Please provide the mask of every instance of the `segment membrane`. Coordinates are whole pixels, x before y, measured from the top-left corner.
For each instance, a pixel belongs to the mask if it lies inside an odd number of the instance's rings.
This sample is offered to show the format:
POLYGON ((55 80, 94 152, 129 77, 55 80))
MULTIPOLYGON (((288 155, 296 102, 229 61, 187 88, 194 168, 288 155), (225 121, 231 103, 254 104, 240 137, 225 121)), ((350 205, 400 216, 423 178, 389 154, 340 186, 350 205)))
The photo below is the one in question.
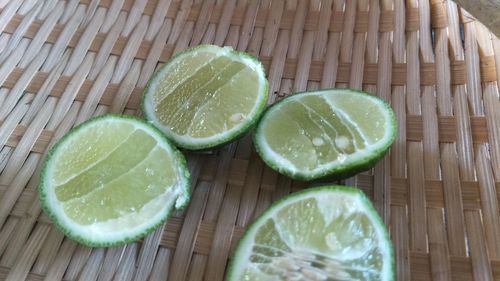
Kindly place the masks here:
POLYGON ((89 124, 85 129, 85 137, 70 137, 67 141, 67 147, 73 148, 64 151, 64 153, 59 153, 58 160, 54 165, 53 184, 58 185, 70 178, 75 176, 81 171, 87 169, 92 165, 104 159, 116 148, 134 132, 134 125, 125 123, 118 126, 113 126, 108 123, 114 121, 109 121, 98 124, 89 124))
MULTIPOLYGON (((141 130, 136 130, 130 137, 126 138, 124 142, 113 148, 110 148, 112 152, 104 158, 94 163, 90 166, 80 171, 74 176, 65 180, 63 183, 55 187, 55 192, 58 200, 64 202, 86 194, 95 189, 103 186, 122 174, 128 171, 142 161, 157 143, 152 137, 146 134, 141 130)), ((81 150, 80 157, 86 157, 87 151, 81 150)), ((87 135, 80 138, 86 139, 87 135)), ((72 151, 73 148, 67 147, 72 151)))
POLYGON ((358 125, 358 131, 361 131, 366 138, 366 141, 371 144, 376 142, 382 139, 386 131, 386 118, 379 105, 366 99, 366 97, 356 95, 342 94, 338 94, 334 95, 325 95, 325 99, 329 101, 337 110, 341 109, 345 116, 352 120, 351 123, 358 125))

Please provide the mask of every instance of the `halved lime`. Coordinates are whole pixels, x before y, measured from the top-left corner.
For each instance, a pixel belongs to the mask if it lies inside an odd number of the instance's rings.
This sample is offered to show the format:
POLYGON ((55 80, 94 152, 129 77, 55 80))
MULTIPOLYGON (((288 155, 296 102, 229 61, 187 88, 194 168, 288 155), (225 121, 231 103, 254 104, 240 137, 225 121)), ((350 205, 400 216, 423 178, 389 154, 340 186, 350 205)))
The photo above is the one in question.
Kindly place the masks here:
POLYGON ((299 93, 286 98, 277 103, 266 112, 259 123, 254 136, 254 141, 257 151, 265 162, 274 169, 294 179, 303 180, 311 180, 329 176, 333 178, 345 178, 372 167, 385 153, 394 141, 397 129, 395 116, 389 104, 377 97, 366 93, 348 89, 328 89, 319 91, 299 93))
POLYGON ((267 210, 250 226, 239 243, 228 271, 228 280, 262 281, 283 280, 369 280, 385 281, 394 279, 394 260, 392 246, 385 226, 369 201, 359 189, 341 186, 325 186, 307 189, 292 194, 275 203, 267 210))
POLYGON ((89 120, 73 129, 60 140, 50 151, 45 162, 42 174, 39 192, 42 207, 57 226, 69 237, 89 246, 109 246, 123 244, 140 238, 153 230, 163 222, 173 208, 181 208, 186 205, 189 199, 189 175, 184 157, 176 148, 171 145, 162 133, 147 123, 136 118, 113 115, 106 115, 89 120))
POLYGON ((144 92, 142 103, 142 109, 148 119, 168 136, 177 146, 188 149, 195 150, 209 149, 229 142, 245 133, 255 123, 265 107, 268 93, 268 85, 262 64, 255 58, 246 53, 234 51, 231 47, 221 47, 210 45, 202 45, 187 50, 175 56, 160 69, 149 82, 144 92))

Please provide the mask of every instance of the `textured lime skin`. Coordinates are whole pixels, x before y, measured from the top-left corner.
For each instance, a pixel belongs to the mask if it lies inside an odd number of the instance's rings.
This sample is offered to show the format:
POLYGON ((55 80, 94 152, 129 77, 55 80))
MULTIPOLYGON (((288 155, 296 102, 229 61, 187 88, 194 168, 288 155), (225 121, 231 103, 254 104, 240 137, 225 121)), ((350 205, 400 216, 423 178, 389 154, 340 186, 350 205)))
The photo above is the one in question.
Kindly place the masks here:
POLYGON ((253 142, 257 152, 267 165, 274 170, 295 180, 303 181, 322 180, 338 180, 347 178, 372 168, 389 150, 396 137, 397 131, 397 121, 394 113, 390 105, 377 97, 361 91, 350 89, 333 89, 323 89, 314 92, 321 92, 331 90, 336 90, 349 91, 354 93, 368 96, 372 98, 377 98, 383 104, 390 116, 391 134, 389 141, 382 147, 376 150, 373 150, 368 157, 366 157, 360 161, 352 162, 346 161, 346 163, 337 165, 328 170, 324 170, 314 173, 300 171, 296 172, 292 171, 286 167, 280 165, 271 157, 265 153, 259 140, 260 129, 266 116, 273 108, 282 103, 287 101, 288 98, 294 96, 313 92, 302 92, 286 97, 269 107, 262 115, 253 136, 253 142))
POLYGON ((385 240, 389 248, 390 258, 389 267, 390 265, 390 274, 384 281, 391 281, 396 280, 395 264, 394 251, 387 228, 370 201, 361 190, 352 187, 335 185, 328 185, 326 186, 314 187, 301 190, 290 194, 276 201, 256 219, 249 226, 240 240, 236 249, 230 260, 226 276, 226 281, 240 281, 237 275, 240 272, 235 272, 235 265, 238 259, 242 254, 241 252, 244 244, 253 243, 253 242, 249 236, 249 233, 263 224, 264 220, 268 219, 268 214, 271 214, 275 209, 279 209, 283 206, 287 205, 288 200, 298 197, 310 194, 314 196, 323 192, 337 192, 351 195, 360 199, 366 207, 369 213, 373 216, 375 225, 383 225, 383 240, 385 240))
MULTIPOLYGON (((216 141, 200 145, 187 142, 179 142, 169 136, 169 132, 162 132, 168 137, 172 143, 181 148, 193 151, 205 151, 219 148, 242 137, 251 129, 255 126, 265 110, 266 104, 268 98, 269 86, 268 80, 264 78, 263 97, 256 106, 256 114, 251 118, 239 129, 222 137, 216 141)), ((214 47, 214 45, 198 45, 198 46, 186 49, 170 58, 168 62, 155 72, 144 88, 143 95, 141 101, 141 109, 145 114, 146 119, 151 120, 148 115, 153 113, 147 112, 145 104, 146 100, 153 92, 151 89, 152 84, 163 74, 163 70, 169 66, 170 62, 174 61, 178 57, 194 51, 210 47, 214 47)), ((259 67, 263 74, 265 74, 265 69, 262 63, 254 56, 248 53, 234 50, 230 50, 232 55, 247 58, 253 61, 259 67)), ((160 127, 159 131, 163 131, 160 127)))
POLYGON ((137 241, 153 231, 165 222, 170 216, 172 209, 183 209, 188 205, 191 194, 190 187, 190 175, 187 167, 187 163, 183 154, 172 145, 162 132, 155 127, 141 119, 131 116, 115 114, 105 114, 91 119, 73 128, 60 139, 48 152, 43 164, 38 192, 41 205, 42 208, 57 228, 67 237, 89 247, 111 247, 123 245, 132 242, 137 241), (61 223, 56 214, 46 200, 47 194, 47 190, 51 186, 47 183, 49 175, 47 171, 51 160, 56 151, 62 147, 67 139, 73 134, 85 129, 86 126, 93 123, 110 119, 121 119, 129 121, 133 123, 138 123, 149 128, 160 139, 169 145, 181 167, 186 184, 182 187, 183 191, 182 195, 184 204, 175 208, 175 201, 171 208, 166 210, 161 219, 154 225, 146 229, 140 234, 136 236, 126 237, 118 241, 108 241, 104 242, 91 240, 76 233, 61 223))

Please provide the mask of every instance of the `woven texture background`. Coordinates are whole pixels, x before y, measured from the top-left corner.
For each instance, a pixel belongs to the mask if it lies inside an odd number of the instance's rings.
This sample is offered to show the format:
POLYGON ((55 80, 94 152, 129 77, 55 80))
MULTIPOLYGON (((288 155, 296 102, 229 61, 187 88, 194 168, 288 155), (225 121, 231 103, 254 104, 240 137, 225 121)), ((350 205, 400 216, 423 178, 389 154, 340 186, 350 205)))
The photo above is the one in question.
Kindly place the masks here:
POLYGON ((250 137, 246 137, 210 154, 188 154, 194 189, 191 204, 185 213, 175 215, 169 222, 140 242, 117 248, 86 248, 65 238, 40 210, 37 192, 41 164, 47 150, 69 129, 93 116, 111 112, 139 115, 138 106, 143 88, 155 69, 177 52, 200 43, 230 45, 258 56, 264 63, 270 83, 270 103, 294 92, 335 86, 362 89, 390 101, 397 115, 400 131, 391 152, 371 170, 342 182, 362 188, 372 200, 389 227, 395 249, 398 280, 500 280, 500 107, 498 82, 500 78, 500 41, 453 2, 440 0, 310 0, 151 0, 94 0, 42 1, 0 0, 0 280, 222 280, 229 256, 248 224, 275 200, 309 184, 296 182, 277 174, 264 165, 253 150, 250 137))

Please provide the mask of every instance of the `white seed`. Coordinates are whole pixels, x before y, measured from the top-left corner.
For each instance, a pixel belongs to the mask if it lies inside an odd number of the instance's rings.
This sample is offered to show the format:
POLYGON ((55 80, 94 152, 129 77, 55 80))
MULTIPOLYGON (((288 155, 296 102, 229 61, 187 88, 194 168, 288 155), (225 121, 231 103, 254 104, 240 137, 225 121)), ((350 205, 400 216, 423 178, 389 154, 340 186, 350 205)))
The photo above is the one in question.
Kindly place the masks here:
POLYGON ((239 121, 243 120, 244 117, 242 113, 237 113, 233 114, 230 118, 230 121, 233 122, 241 122, 239 121))
POLYGON ((336 138, 335 141, 336 146, 340 148, 341 149, 346 149, 348 148, 350 144, 350 140, 346 137, 344 136, 340 136, 336 138))
POLYGON ((316 137, 312 139, 312 144, 315 146, 322 146, 324 144, 324 140, 322 138, 316 137))

